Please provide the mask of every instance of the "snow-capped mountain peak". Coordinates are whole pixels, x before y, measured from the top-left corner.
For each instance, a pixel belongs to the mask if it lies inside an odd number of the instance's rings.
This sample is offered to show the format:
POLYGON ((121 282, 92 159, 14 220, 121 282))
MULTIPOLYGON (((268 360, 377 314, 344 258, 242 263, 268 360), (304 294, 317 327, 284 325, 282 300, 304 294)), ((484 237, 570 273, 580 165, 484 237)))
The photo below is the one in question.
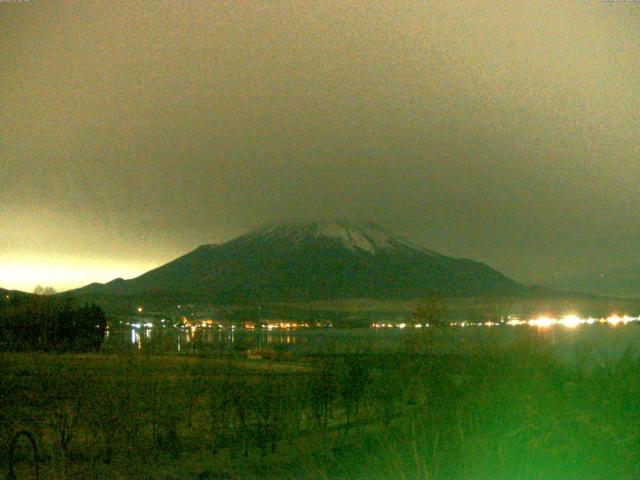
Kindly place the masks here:
POLYGON ((337 221, 331 222, 296 223, 275 225, 259 229, 249 234, 255 240, 286 240, 294 244, 323 238, 338 242, 344 247, 353 251, 360 251, 375 254, 383 251, 406 250, 415 250, 434 255, 436 254, 390 233, 374 223, 368 222, 353 222, 337 221))
POLYGON ((392 298, 415 299, 436 291, 455 296, 479 296, 489 292, 512 295, 527 292, 526 288, 484 264, 469 260, 452 258, 421 248, 371 223, 342 222, 338 221, 274 225, 259 229, 218 245, 204 245, 168 263, 134 279, 115 281, 105 285, 91 285, 77 292, 92 295, 152 295, 161 298, 173 298, 179 303, 187 296, 226 305, 238 303, 306 301, 353 298, 392 298))

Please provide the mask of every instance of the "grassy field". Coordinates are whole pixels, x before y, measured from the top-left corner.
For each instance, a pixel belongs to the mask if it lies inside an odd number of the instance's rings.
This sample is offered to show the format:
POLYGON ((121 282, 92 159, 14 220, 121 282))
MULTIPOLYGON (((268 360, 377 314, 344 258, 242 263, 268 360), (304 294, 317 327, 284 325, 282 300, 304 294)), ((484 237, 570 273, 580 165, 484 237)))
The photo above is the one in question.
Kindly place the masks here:
MULTIPOLYGON (((615 363, 585 370, 559 366, 543 342, 534 336, 509 350, 489 349, 470 356, 431 356, 414 351, 383 354, 320 355, 279 361, 249 361, 239 357, 214 358, 172 355, 36 354, 0 354, 1 479, 8 470, 7 446, 12 432, 25 428, 34 434, 38 444, 38 461, 43 479, 240 479, 244 478, 361 479, 632 479, 640 475, 640 371, 638 361, 628 356, 615 363)), ((17 478, 32 478, 30 449, 21 441, 17 454, 17 478)))

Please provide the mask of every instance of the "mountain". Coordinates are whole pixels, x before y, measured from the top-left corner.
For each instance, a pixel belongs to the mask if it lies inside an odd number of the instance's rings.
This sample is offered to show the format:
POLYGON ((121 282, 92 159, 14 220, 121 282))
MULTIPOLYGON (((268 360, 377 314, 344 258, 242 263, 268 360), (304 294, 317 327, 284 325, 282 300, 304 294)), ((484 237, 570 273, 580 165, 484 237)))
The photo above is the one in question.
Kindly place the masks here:
POLYGON ((175 298, 192 298, 220 303, 299 301, 356 298, 418 298, 435 291, 451 296, 504 295, 526 294, 528 288, 508 278, 486 265, 472 260, 448 257, 414 244, 371 223, 331 222, 276 225, 255 230, 223 244, 205 245, 156 269, 130 280, 117 279, 105 284, 92 284, 72 292, 78 295, 152 295, 175 298))

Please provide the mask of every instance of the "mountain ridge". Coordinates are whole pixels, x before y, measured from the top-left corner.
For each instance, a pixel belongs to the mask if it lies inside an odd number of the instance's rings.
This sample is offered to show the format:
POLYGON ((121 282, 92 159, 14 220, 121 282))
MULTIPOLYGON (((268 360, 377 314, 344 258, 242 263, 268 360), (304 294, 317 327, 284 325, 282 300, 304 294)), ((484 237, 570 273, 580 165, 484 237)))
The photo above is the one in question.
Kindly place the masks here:
POLYGON ((383 298, 416 298, 435 291, 450 296, 469 296, 489 294, 505 295, 524 294, 528 288, 484 264, 470 259, 448 257, 412 243, 370 222, 311 222, 280 224, 258 228, 224 243, 203 245, 186 254, 130 280, 115 279, 105 284, 91 284, 72 292, 79 294, 107 294, 111 295, 148 294, 171 296, 189 295, 220 303, 279 301, 302 301, 360 297, 383 298))

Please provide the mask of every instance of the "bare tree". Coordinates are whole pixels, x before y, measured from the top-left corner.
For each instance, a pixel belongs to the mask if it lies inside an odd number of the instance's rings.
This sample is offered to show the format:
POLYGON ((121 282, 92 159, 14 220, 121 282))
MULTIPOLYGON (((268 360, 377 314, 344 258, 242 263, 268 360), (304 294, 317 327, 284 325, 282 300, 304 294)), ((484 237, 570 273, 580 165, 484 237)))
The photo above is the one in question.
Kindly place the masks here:
POLYGON ((51 296, 56 294, 57 293, 55 289, 53 287, 49 286, 43 287, 45 286, 37 285, 34 289, 34 294, 44 296, 51 296))

